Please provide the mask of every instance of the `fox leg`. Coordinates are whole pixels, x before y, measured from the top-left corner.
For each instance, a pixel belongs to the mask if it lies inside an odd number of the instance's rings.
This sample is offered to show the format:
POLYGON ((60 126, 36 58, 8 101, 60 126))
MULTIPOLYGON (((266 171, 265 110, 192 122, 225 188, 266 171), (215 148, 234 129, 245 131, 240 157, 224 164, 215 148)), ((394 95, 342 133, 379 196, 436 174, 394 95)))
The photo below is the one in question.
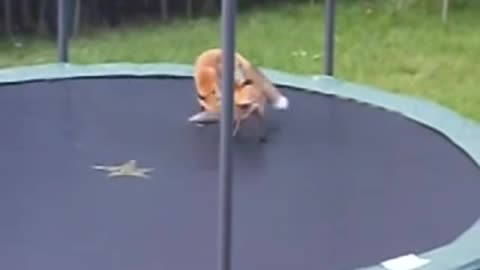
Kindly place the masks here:
POLYGON ((240 128, 241 122, 241 120, 237 119, 235 120, 234 121, 234 125, 232 135, 234 137, 236 136, 240 128))
POLYGON ((210 112, 203 110, 189 117, 188 121, 194 123, 198 125, 202 125, 215 123, 219 121, 219 117, 220 117, 219 113, 214 112, 210 112))
POLYGON ((249 108, 247 112, 242 116, 242 120, 244 120, 250 117, 251 115, 259 110, 259 105, 257 104, 252 104, 249 108))
POLYGON ((239 113, 240 114, 235 116, 234 123, 233 136, 235 137, 239 131, 241 125, 244 120, 248 118, 248 117, 252 112, 253 111, 250 107, 249 109, 245 114, 239 113))
POLYGON ((239 116, 234 122, 233 136, 236 136, 241 126, 242 122, 254 116, 259 119, 259 124, 261 127, 260 141, 262 142, 266 141, 266 132, 264 129, 264 125, 265 125, 264 121, 263 112, 258 104, 254 104, 249 107, 247 111, 239 116))
MULTIPOLYGON (((194 124, 199 127, 204 127, 205 125, 204 123, 198 122, 194 124)), ((200 105, 199 108, 199 112, 203 112, 205 111, 205 107, 204 107, 200 105)))

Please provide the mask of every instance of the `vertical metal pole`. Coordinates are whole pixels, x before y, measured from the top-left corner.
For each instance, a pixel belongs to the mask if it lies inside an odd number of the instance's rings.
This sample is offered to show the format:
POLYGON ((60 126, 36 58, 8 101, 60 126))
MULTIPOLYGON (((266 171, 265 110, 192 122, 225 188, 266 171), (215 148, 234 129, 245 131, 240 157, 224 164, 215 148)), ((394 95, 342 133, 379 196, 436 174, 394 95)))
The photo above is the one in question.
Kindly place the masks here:
POLYGON ((68 5, 67 1, 72 1, 70 0, 58 0, 57 3, 57 43, 58 57, 58 61, 65 63, 69 61, 68 56, 68 45, 69 47, 68 40, 69 38, 67 34, 68 24, 67 9, 68 5))
POLYGON ((334 74, 334 57, 335 41, 334 43, 335 35, 335 22, 336 4, 336 0, 326 0, 326 4, 325 35, 325 71, 326 75, 333 76, 334 74))
POLYGON ((233 164, 232 143, 233 121, 233 89, 234 71, 236 12, 236 0, 222 0, 221 24, 222 44, 222 68, 223 66, 221 89, 222 89, 221 100, 220 138, 219 165, 219 206, 220 211, 219 216, 219 221, 218 270, 231 270, 231 238, 232 198, 233 164))
POLYGON ((449 4, 449 0, 443 0, 442 11, 442 20, 445 24, 447 22, 448 16, 449 4))

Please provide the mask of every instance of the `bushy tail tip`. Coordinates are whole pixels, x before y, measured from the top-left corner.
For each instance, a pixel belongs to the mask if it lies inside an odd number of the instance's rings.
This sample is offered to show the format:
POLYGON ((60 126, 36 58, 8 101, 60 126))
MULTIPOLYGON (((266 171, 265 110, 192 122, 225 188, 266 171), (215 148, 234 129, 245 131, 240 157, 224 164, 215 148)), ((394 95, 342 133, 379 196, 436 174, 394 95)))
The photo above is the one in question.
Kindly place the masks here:
POLYGON ((289 107, 289 101, 287 97, 283 96, 282 96, 272 104, 273 108, 279 110, 287 110, 289 107))

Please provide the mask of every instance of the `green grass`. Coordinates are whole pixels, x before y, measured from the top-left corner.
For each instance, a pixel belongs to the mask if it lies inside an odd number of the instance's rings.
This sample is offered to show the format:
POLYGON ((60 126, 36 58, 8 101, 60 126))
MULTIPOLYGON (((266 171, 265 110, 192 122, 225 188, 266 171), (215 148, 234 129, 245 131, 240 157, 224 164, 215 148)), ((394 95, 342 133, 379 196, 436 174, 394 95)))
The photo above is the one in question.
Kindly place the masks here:
MULTIPOLYGON (((472 119, 480 120, 480 91, 477 86, 480 79, 480 44, 478 8, 462 9, 451 12, 448 25, 441 25, 439 9, 421 8, 395 13, 388 8, 365 4, 343 4, 338 7, 337 25, 336 70, 337 77, 359 83, 371 85, 391 91, 424 97, 451 108, 472 119)), ((196 55, 203 50, 220 44, 219 19, 202 19, 191 22, 177 21, 169 25, 153 24, 133 25, 116 30, 98 30, 93 34, 84 34, 72 41, 71 60, 75 63, 135 62, 139 63, 160 62, 192 63, 196 55)), ((261 66, 297 73, 321 73, 323 64, 323 11, 320 5, 313 7, 307 4, 252 11, 239 16, 237 35, 238 49, 255 63, 261 66), (292 56, 293 51, 304 50, 307 56, 292 56)), ((52 41, 22 38, 23 47, 16 47, 6 42, 0 42, 0 68, 29 64, 37 64, 56 61, 55 45, 52 41)))

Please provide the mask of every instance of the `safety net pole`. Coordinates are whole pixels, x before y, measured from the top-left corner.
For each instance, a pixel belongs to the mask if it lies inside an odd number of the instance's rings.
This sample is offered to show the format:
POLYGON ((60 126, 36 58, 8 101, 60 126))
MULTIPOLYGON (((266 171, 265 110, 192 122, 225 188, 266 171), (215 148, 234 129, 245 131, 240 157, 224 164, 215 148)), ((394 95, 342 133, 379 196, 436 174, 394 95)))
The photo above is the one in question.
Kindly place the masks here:
POLYGON ((235 44, 236 0, 222 0, 221 22, 222 48, 222 63, 223 69, 222 74, 221 92, 222 90, 221 101, 220 140, 219 153, 219 221, 218 270, 231 270, 231 226, 232 206, 233 156, 232 152, 233 112, 233 91, 235 44))
POLYGON ((69 61, 68 56, 68 47, 67 22, 68 22, 67 13, 68 3, 66 2, 72 0, 58 0, 57 3, 57 41, 58 61, 64 63, 69 61))
POLYGON ((325 11, 326 12, 325 17, 325 71, 326 75, 333 76, 334 74, 334 57, 335 41, 334 43, 335 37, 335 22, 336 4, 336 0, 326 0, 325 11))

